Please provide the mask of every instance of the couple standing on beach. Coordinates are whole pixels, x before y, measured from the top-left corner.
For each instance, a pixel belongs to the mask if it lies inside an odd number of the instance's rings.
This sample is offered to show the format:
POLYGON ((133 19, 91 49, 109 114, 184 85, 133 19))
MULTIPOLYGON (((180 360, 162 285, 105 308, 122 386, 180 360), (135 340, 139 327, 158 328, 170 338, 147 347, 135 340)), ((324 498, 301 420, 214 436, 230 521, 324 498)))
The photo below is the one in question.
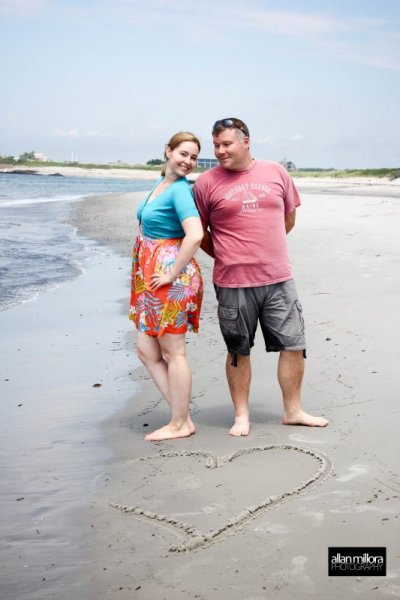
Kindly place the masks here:
POLYGON ((248 435, 250 427, 248 402, 251 376, 250 352, 258 323, 261 327, 267 352, 279 352, 278 379, 283 394, 283 424, 325 427, 328 423, 326 419, 308 414, 301 409, 300 396, 304 368, 305 344, 302 310, 292 276, 286 236, 295 224, 296 207, 300 205, 300 199, 292 179, 279 163, 255 160, 251 156, 249 130, 244 122, 236 118, 217 120, 212 129, 214 152, 220 164, 199 176, 194 187, 194 196, 186 176, 195 168, 201 142, 192 134, 185 131, 175 134, 166 145, 164 170, 160 179, 138 207, 139 232, 133 251, 132 286, 130 317, 138 328, 137 353, 172 410, 170 423, 146 436, 145 440, 154 441, 186 437, 194 433, 195 428, 189 414, 191 387, 191 372, 186 357, 185 332, 198 330, 203 290, 202 277, 194 255, 200 247, 215 260, 213 278, 218 304, 219 325, 228 351, 226 373, 235 413, 234 423, 229 433, 234 436, 248 435))

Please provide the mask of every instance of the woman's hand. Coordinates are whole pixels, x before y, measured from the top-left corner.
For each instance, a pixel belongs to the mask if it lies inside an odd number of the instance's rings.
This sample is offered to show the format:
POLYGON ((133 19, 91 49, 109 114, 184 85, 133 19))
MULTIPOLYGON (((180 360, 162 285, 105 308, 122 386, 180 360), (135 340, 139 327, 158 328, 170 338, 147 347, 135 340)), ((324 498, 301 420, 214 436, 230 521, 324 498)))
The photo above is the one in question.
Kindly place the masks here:
POLYGON ((165 285, 171 284, 183 271, 185 267, 190 261, 199 247, 204 234, 202 225, 199 217, 192 216, 183 220, 181 224, 185 234, 178 254, 175 259, 170 272, 160 273, 156 273, 151 276, 150 290, 156 290, 165 285))
POLYGON ((155 290, 165 285, 167 285, 173 282, 175 278, 174 275, 169 272, 164 273, 154 274, 151 277, 151 283, 150 288, 151 290, 155 290))

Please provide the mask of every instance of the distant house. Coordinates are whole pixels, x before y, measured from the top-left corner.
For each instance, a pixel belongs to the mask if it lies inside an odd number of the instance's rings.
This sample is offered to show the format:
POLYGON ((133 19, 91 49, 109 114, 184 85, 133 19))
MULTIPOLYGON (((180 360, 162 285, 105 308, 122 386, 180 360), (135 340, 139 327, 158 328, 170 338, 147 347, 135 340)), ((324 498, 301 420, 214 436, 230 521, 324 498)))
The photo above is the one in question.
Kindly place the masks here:
POLYGON ((49 158, 45 155, 43 153, 35 152, 33 154, 34 160, 38 161, 39 162, 49 162, 49 158))
POLYGON ((292 162, 285 159, 284 158, 281 162, 280 160, 280 164, 283 165, 288 172, 292 171, 296 171, 297 169, 296 165, 292 162))
POLYGON ((219 164, 216 158, 199 158, 197 161, 197 167, 205 169, 208 169, 216 166, 219 164))

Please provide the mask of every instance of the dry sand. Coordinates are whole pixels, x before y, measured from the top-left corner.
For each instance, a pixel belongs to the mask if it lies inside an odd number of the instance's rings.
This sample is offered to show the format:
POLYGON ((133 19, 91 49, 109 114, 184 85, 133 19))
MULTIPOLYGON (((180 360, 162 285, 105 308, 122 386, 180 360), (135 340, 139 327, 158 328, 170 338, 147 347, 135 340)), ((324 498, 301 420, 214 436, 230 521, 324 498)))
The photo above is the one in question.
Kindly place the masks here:
MULTIPOLYGON (((131 243, 134 235, 134 211, 140 194, 96 197, 75 205, 74 221, 81 233, 106 245, 99 285, 89 301, 98 314, 96 340, 103 351, 96 354, 102 379, 98 399, 116 406, 115 412, 104 424, 102 436, 109 453, 87 478, 92 501, 78 512, 85 553, 79 591, 62 584, 65 573, 59 571, 48 596, 44 583, 22 574, 36 592, 14 598, 60 598, 174 600, 198 598, 202 600, 333 599, 400 597, 399 456, 399 352, 395 325, 398 321, 398 227, 400 204, 394 186, 357 185, 335 193, 335 181, 320 184, 303 191, 296 227, 289 237, 295 275, 306 317, 308 356, 303 392, 304 409, 328 417, 331 425, 324 429, 281 426, 282 405, 276 377, 277 356, 265 354, 259 334, 253 353, 253 379, 251 395, 252 430, 248 437, 234 438, 227 434, 232 418, 232 408, 224 373, 225 353, 216 318, 216 305, 211 282, 212 261, 199 252, 206 288, 200 334, 188 336, 188 354, 193 367, 193 391, 191 411, 198 433, 187 439, 157 443, 144 442, 144 434, 166 422, 169 413, 145 370, 137 365, 134 354, 134 333, 126 317, 131 243), (328 546, 387 546, 388 572, 386 577, 328 577, 328 546), (112 321, 121 352, 113 352, 109 319, 114 309, 116 322, 112 321), (118 286, 112 276, 116 268, 121 271, 118 286), (121 257, 108 252, 108 246, 121 257)), ((66 380, 76 380, 76 365, 82 360, 89 370, 88 389, 95 373, 87 345, 94 328, 83 326, 90 318, 67 313, 65 330, 81 333, 84 344, 74 344, 74 362, 65 364, 66 380)), ((59 307, 57 297, 37 310, 38 321, 59 307)), ((75 311, 80 288, 85 295, 83 281, 91 272, 77 282, 70 299, 75 311)), ((32 359, 41 377, 40 359, 32 359)))

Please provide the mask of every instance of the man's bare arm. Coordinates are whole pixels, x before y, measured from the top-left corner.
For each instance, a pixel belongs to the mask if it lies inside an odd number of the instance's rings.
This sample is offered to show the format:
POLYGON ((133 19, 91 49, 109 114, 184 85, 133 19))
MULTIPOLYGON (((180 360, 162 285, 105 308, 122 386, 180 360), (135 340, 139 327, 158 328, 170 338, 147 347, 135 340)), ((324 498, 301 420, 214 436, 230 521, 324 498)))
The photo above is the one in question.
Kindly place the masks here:
POLYGON ((286 233, 288 234, 293 228, 295 224, 296 216, 296 209, 293 210, 293 211, 285 215, 285 225, 286 233))
POLYGON ((204 229, 204 234, 203 239, 201 243, 200 248, 210 256, 213 258, 215 257, 213 248, 213 244, 210 231, 206 229, 204 229))

